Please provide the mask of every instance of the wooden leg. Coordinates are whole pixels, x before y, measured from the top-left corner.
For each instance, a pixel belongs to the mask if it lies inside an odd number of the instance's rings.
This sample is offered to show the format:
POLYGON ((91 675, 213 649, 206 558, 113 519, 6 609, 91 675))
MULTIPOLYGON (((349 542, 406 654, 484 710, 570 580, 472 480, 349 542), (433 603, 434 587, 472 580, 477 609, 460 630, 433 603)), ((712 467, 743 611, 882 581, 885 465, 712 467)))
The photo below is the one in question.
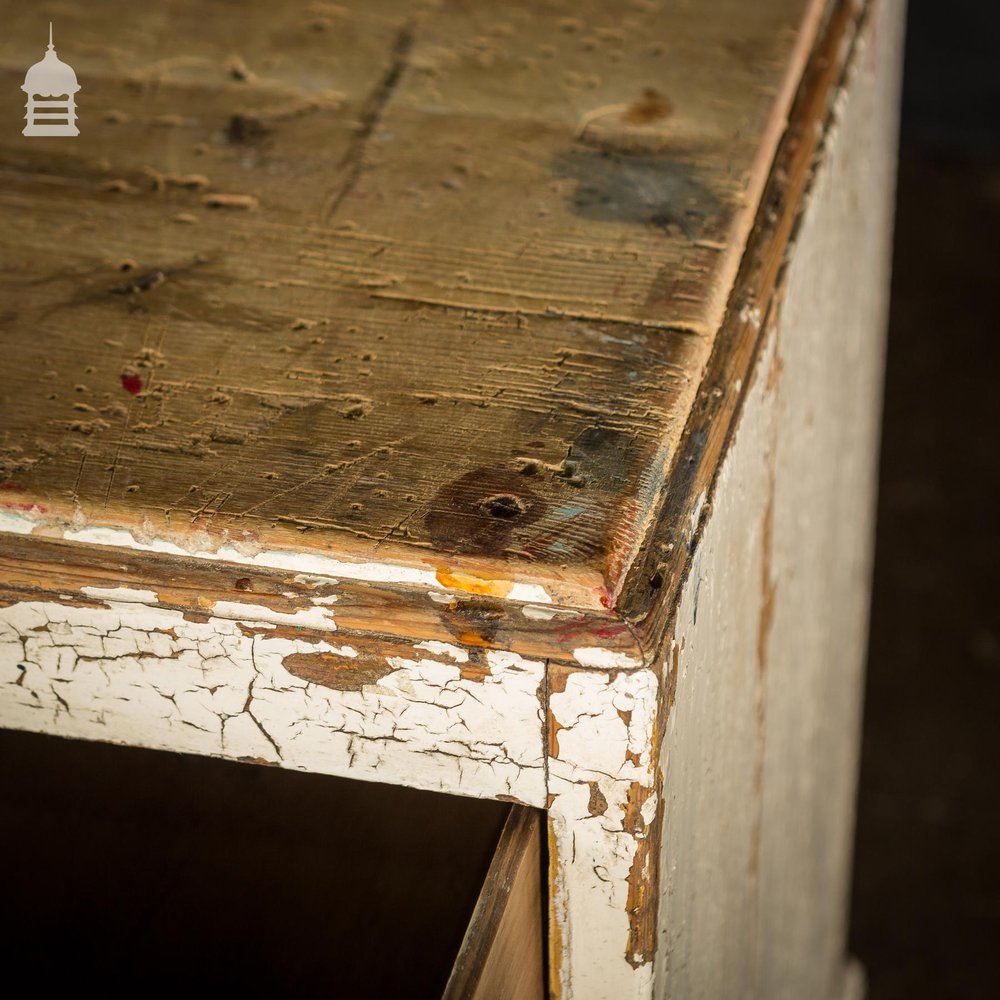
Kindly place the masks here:
POLYGON ((563 1000, 604 997, 628 1000, 652 996, 661 795, 658 754, 659 682, 651 670, 607 672, 550 668, 549 754, 550 938, 550 977, 553 995, 563 1000))

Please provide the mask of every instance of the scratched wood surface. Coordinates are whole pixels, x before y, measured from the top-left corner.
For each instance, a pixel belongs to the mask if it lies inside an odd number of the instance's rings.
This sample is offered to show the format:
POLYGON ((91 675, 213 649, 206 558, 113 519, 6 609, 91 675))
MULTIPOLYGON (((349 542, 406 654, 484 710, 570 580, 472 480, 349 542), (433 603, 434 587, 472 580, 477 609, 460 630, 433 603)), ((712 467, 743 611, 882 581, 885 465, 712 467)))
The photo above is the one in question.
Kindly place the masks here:
POLYGON ((550 599, 586 608, 613 603, 653 518, 727 299, 822 4, 805 0, 698 3, 380 3, 204 5, 184 0, 142 8, 108 0, 47 10, 5 1, 0 52, 0 311, 3 511, 45 535, 103 525, 194 552, 233 543, 247 551, 291 549, 541 583, 550 599), (50 15, 58 52, 80 77, 78 139, 23 138, 22 73, 42 55, 50 15))

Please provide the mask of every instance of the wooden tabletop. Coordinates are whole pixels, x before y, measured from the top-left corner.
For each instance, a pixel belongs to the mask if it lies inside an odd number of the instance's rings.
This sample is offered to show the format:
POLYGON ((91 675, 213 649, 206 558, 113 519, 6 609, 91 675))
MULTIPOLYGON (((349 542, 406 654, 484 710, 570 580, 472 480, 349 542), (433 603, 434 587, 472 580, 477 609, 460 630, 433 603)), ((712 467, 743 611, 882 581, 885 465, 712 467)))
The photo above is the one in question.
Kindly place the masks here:
POLYGON ((78 138, 22 137, 22 74, 44 54, 49 16, 31 5, 4 3, 0 59, 0 327, 4 372, 0 385, 0 526, 32 537, 201 557, 604 612, 618 601, 628 569, 663 509, 677 450, 717 335, 823 4, 806 0, 745 0, 423 3, 389 0, 207 8, 195 0, 143 7, 106 1, 60 10, 53 32, 58 55, 78 73, 78 138))

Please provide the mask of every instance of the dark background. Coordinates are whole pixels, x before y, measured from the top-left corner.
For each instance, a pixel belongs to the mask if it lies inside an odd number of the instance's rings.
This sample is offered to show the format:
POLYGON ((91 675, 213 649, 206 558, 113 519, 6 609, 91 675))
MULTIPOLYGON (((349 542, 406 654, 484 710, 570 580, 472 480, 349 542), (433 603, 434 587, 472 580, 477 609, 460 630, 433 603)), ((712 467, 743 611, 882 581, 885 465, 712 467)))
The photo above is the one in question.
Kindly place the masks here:
POLYGON ((868 969, 870 1000, 1000 997, 1000 631, 997 626, 998 504, 998 291, 1000 287, 1000 3, 910 0, 875 571, 851 922, 851 948, 868 969))

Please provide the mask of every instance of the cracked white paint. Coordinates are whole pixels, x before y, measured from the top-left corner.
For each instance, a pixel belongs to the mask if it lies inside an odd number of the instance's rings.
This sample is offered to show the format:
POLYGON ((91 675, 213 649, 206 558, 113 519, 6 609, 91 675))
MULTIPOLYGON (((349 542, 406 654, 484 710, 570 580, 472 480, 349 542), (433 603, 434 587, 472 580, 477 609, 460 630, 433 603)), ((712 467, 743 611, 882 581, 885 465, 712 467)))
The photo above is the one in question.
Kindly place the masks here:
MULTIPOLYGON (((480 680, 463 678, 459 664, 435 660, 429 650, 414 650, 413 657, 388 657, 385 676, 359 690, 336 690, 298 677, 285 669, 284 659, 294 653, 322 653, 350 658, 358 655, 353 647, 244 632, 238 620, 214 615, 206 622, 190 622, 179 612, 132 601, 107 600, 107 608, 80 607, 52 602, 25 602, 0 609, 0 724, 6 727, 231 758, 253 758, 293 768, 483 797, 511 796, 537 807, 546 803, 539 694, 545 664, 510 654, 488 655, 489 674, 480 680)), ((238 605, 232 614, 242 620, 253 605, 238 605)))
POLYGON ((565 690, 551 692, 550 711, 556 725, 557 756, 549 757, 550 821, 557 846, 558 861, 551 905, 562 943, 560 976, 564 1000, 598 997, 638 997, 650 995, 653 973, 652 955, 635 956, 631 965, 626 955, 629 942, 629 879, 644 832, 627 829, 626 819, 630 794, 642 799, 641 814, 645 824, 652 823, 657 811, 653 749, 658 687, 657 674, 646 669, 628 673, 573 672, 567 676, 565 690))

